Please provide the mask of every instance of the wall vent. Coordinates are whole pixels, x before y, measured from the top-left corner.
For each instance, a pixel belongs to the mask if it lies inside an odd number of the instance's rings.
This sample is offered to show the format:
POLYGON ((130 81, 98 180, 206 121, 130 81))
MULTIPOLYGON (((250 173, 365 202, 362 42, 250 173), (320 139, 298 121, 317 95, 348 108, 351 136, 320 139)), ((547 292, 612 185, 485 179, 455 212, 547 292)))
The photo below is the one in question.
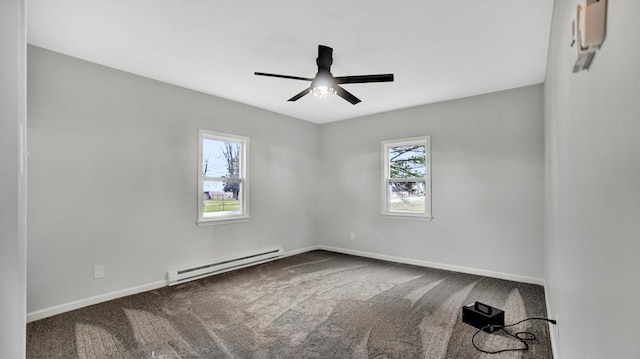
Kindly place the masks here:
POLYGON ((282 257, 283 253, 283 248, 279 247, 234 257, 189 267, 175 270, 169 270, 167 273, 167 284, 170 286, 213 275, 270 261, 282 257))

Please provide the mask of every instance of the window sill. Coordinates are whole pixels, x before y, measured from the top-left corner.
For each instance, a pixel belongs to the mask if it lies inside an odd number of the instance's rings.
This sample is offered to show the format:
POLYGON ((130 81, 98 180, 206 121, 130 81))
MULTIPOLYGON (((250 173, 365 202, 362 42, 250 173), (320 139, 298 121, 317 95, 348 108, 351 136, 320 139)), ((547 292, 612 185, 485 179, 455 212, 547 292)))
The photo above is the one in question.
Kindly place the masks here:
POLYGON ((430 216, 425 216, 406 214, 395 214, 383 213, 382 216, 385 219, 395 219, 406 220, 421 221, 425 221, 429 222, 433 220, 434 217, 430 216))
POLYGON ((251 218, 250 216, 246 216, 244 217, 238 217, 219 219, 214 219, 199 220, 195 223, 200 227, 231 224, 249 222, 251 218))

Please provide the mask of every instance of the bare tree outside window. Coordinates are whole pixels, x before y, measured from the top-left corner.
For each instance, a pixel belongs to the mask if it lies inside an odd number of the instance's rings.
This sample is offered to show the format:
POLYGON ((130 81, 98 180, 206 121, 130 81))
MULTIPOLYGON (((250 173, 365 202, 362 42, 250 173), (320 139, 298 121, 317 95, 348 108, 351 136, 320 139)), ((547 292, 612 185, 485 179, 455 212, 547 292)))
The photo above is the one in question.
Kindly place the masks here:
MULTIPOLYGON (((239 178, 240 153, 240 143, 224 142, 222 152, 227 165, 227 176, 230 178, 239 178)), ((228 182, 224 182, 223 191, 225 192, 232 193, 234 199, 238 200, 240 189, 240 183, 236 181, 232 181, 228 182)))
POLYGON ((384 186, 385 202, 383 208, 384 214, 428 216, 430 206, 427 200, 430 179, 428 177, 429 167, 429 141, 428 137, 383 142, 383 154, 385 163, 384 186))
MULTIPOLYGON (((425 145, 411 145, 409 146, 397 146, 389 148, 389 155, 390 177, 396 179, 401 178, 408 179, 423 178, 426 172, 425 145)), ((424 187, 419 186, 416 182, 391 182, 392 189, 396 193, 403 193, 415 195, 424 195, 424 187)))
POLYGON ((245 166, 246 147, 248 143, 248 138, 237 136, 221 134, 202 130, 200 136, 200 166, 200 178, 201 198, 199 214, 201 221, 205 221, 223 219, 227 217, 247 217, 245 185, 246 181, 245 166))

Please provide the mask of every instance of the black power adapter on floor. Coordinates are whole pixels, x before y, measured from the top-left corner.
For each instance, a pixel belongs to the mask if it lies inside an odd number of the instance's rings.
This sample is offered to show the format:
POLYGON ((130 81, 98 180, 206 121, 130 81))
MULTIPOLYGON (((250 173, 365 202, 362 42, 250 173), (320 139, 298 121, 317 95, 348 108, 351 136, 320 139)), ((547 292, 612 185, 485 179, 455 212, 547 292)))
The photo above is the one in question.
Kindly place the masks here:
POLYGON ((476 302, 462 307, 462 321, 465 323, 489 333, 499 330, 505 326, 504 317, 504 311, 479 302, 476 302))
POLYGON ((506 328, 515 326, 524 322, 535 320, 548 322, 554 325, 558 323, 554 320, 546 318, 528 318, 512 324, 505 325, 504 311, 479 302, 477 302, 462 307, 462 321, 467 324, 479 329, 472 335, 471 341, 473 345, 478 351, 489 354, 495 354, 505 352, 526 351, 530 348, 528 342, 537 340, 535 334, 526 331, 514 333, 507 331, 506 328), (517 340, 524 345, 520 348, 510 348, 493 351, 482 349, 476 345, 474 339, 480 332, 484 331, 488 333, 492 333, 501 330, 509 336, 517 340))

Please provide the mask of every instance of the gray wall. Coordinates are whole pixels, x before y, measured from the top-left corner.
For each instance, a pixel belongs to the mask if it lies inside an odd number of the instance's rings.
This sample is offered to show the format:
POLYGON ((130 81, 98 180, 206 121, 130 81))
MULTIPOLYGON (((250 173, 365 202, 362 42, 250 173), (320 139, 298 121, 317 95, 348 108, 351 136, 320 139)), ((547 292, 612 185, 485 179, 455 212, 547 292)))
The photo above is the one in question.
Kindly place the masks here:
POLYGON ((640 279, 640 189, 640 47, 640 20, 640 2, 636 0, 609 1, 606 39, 602 48, 597 54, 589 71, 572 74, 572 50, 569 46, 572 16, 578 1, 556 1, 555 5, 545 89, 546 193, 546 280, 551 312, 559 315, 558 357, 562 359, 617 358, 637 358, 640 327, 640 279))
POLYGON ((538 278, 543 278, 543 199, 544 157, 542 84, 513 90, 326 124, 321 127, 320 188, 321 238, 327 245, 412 259, 538 278), (432 158, 433 220, 429 222, 385 218, 381 217, 381 141, 420 136, 431 135, 432 158), (355 232, 355 240, 350 239, 350 232, 355 232))
POLYGON ((333 123, 320 126, 125 73, 35 47, 29 47, 28 82, 30 174, 29 184, 28 306, 29 312, 164 280, 166 269, 279 244, 292 251, 320 244, 532 278, 543 278, 542 238, 543 176, 543 97, 541 85, 333 123), (196 227, 196 171, 198 127, 251 137, 251 222, 209 227, 196 227), (380 216, 381 167, 380 141, 431 134, 433 154, 433 222, 384 219, 380 216), (105 265, 105 278, 93 281, 93 265, 105 265), (350 231, 356 234, 356 240, 349 239, 350 231))
POLYGON ((25 182, 24 172, 20 171, 19 159, 23 151, 19 136, 19 126, 26 127, 25 102, 25 23, 24 0, 0 1, 0 185, 0 358, 25 358, 25 289, 26 285, 25 276, 26 265, 24 224, 25 182))
POLYGON ((316 208, 317 192, 318 125, 290 118, 83 61, 35 47, 29 47, 28 69, 29 149, 31 155, 29 169, 28 312, 86 298, 164 280, 167 269, 233 255, 280 244, 288 251, 307 247, 316 243, 316 208), (201 227, 197 227, 197 145, 199 128, 241 135, 250 137, 251 221, 247 223, 201 227), (105 265, 105 279, 93 280, 93 265, 105 265))

